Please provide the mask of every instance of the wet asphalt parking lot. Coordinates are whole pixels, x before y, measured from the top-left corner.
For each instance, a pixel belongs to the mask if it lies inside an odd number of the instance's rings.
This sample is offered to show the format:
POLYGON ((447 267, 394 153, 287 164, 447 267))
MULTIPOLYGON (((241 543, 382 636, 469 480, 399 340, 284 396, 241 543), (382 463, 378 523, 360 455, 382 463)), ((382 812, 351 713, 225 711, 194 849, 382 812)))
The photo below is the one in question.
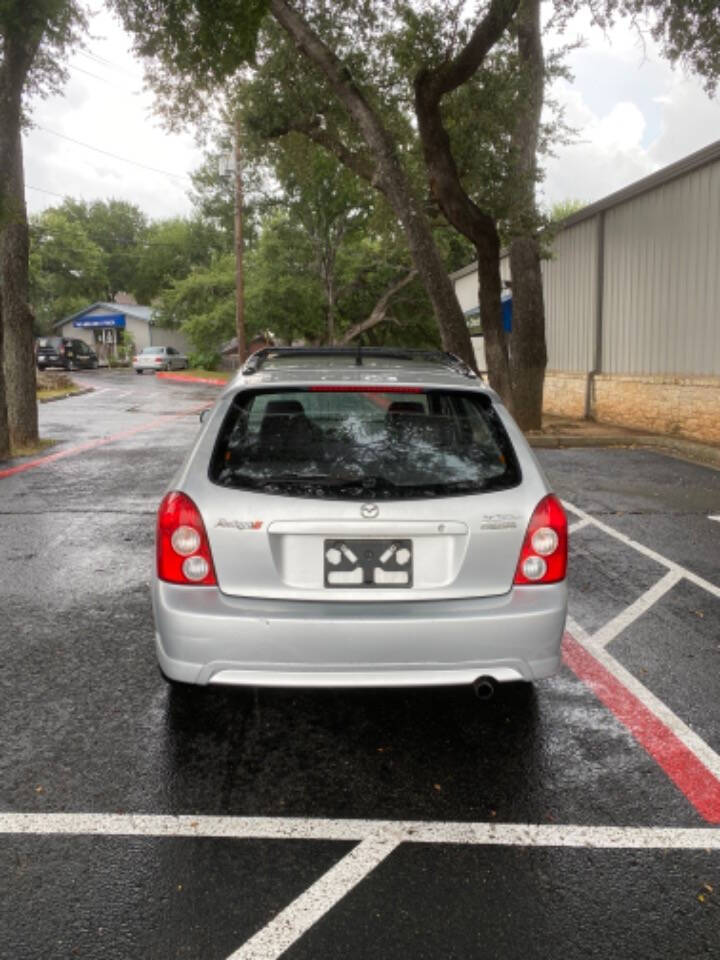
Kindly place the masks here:
POLYGON ((149 587, 156 504, 197 430, 197 410, 214 399, 216 388, 99 370, 75 375, 94 391, 41 407, 42 434, 60 442, 28 470, 20 460, 0 465, 0 958, 13 960, 85 957, 94 960, 394 958, 717 958, 720 951, 720 521, 720 472, 644 450, 544 450, 538 454, 571 519, 570 618, 562 671, 530 692, 504 687, 491 702, 479 703, 464 689, 400 691, 207 691, 192 708, 171 698, 155 666, 149 587))

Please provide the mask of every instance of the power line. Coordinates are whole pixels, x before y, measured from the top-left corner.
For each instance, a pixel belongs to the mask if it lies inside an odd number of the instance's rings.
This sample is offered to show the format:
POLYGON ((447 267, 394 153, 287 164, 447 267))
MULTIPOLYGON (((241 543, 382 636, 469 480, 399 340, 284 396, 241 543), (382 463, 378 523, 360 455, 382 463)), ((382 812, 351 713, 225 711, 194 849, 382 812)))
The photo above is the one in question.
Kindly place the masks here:
POLYGON ((131 159, 126 158, 65 135, 40 125, 36 125, 37 128, 45 132, 90 150, 126 163, 166 176, 176 179, 190 179, 188 174, 179 174, 153 167, 131 159))
POLYGON ((39 188, 28 184, 25 184, 26 189, 28 189, 64 199, 65 199, 65 195, 60 194, 43 188, 39 188))
POLYGON ((87 70, 75 64, 70 64, 69 67, 73 72, 78 72, 98 80, 116 89, 126 89, 115 83, 100 75, 87 70))
POLYGON ((138 74, 122 65, 93 53, 83 50, 76 50, 78 54, 83 56, 100 65, 114 69, 140 80, 141 78, 138 74))

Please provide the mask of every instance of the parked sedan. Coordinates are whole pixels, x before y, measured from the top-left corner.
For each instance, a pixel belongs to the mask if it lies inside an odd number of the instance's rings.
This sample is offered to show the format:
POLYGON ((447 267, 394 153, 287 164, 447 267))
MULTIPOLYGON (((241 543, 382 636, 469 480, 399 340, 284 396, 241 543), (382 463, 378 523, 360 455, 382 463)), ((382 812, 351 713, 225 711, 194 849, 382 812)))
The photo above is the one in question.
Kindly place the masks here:
POLYGON ((175 369, 184 369, 188 367, 188 358, 171 346, 150 346, 143 349, 140 353, 133 357, 133 367, 138 375, 147 370, 160 371, 167 371, 175 369))
POLYGON ((380 349, 367 350, 272 348, 256 353, 218 399, 186 461, 169 486, 158 513, 156 571, 152 586, 157 655, 162 673, 179 690, 210 684, 329 687, 402 686, 473 683, 479 696, 487 696, 497 681, 534 681, 557 671, 566 612, 567 521, 523 436, 496 394, 449 354, 380 349))

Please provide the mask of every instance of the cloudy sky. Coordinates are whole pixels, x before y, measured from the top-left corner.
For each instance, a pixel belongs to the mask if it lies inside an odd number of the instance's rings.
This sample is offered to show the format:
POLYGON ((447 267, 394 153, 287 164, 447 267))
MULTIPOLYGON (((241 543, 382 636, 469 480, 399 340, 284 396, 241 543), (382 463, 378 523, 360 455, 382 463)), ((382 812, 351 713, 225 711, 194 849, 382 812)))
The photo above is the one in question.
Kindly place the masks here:
MULTIPOLYGON (((143 90, 141 64, 133 58, 128 37, 108 12, 99 5, 91 27, 94 38, 83 52, 76 52, 70 59, 70 77, 63 95, 31 104, 34 127, 24 138, 28 207, 33 212, 57 203, 64 194, 88 200, 114 197, 130 200, 154 218, 190 213, 188 174, 202 161, 191 130, 184 135, 166 134, 152 113, 153 95, 143 90)), ((575 80, 556 84, 551 94, 564 106, 566 121, 577 130, 578 143, 562 148, 547 163, 543 199, 548 205, 568 198, 594 201, 720 138, 720 99, 709 99, 698 80, 670 68, 650 41, 643 44, 626 25, 605 34, 579 18, 564 38, 586 37, 586 46, 569 57, 575 80)))

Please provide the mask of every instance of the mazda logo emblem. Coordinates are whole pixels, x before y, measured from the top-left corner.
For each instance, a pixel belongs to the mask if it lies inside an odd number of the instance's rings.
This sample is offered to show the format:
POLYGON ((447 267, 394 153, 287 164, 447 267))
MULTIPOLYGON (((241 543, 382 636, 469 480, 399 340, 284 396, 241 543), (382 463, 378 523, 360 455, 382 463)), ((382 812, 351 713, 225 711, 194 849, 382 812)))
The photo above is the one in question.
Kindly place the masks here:
POLYGON ((374 504, 363 504, 360 511, 363 518, 368 519, 372 519, 376 518, 379 514, 379 509, 378 505, 374 504))

